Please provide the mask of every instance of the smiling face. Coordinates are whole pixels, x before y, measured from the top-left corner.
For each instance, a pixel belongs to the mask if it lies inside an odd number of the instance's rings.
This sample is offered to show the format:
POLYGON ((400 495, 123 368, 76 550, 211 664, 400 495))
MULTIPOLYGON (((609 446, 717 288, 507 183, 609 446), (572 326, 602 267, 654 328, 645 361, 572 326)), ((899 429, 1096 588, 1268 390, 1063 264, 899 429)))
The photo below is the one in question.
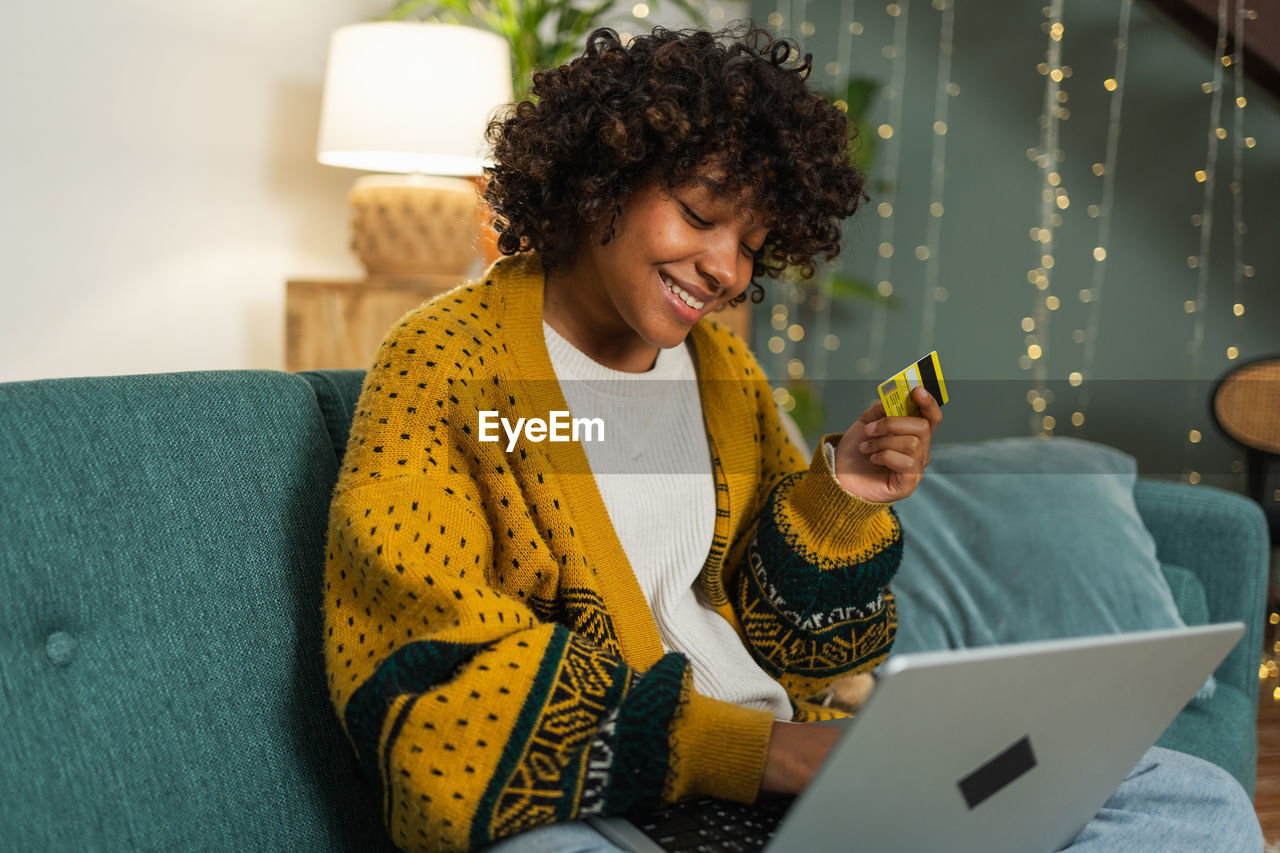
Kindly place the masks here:
POLYGON ((601 245, 605 222, 590 230, 570 265, 552 270, 547 275, 543 317, 554 329, 594 360, 616 369, 637 372, 650 369, 659 348, 672 348, 684 341, 695 322, 743 292, 751 282, 755 256, 769 233, 763 214, 727 195, 713 170, 705 170, 688 184, 669 189, 654 181, 628 198, 614 226, 615 237, 601 245))

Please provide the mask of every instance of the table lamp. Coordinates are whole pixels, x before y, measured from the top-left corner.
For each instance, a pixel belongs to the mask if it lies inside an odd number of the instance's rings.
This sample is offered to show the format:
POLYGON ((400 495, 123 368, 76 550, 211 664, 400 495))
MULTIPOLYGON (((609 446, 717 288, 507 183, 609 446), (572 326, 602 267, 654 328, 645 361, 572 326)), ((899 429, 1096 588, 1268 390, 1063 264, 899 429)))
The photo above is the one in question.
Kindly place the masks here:
POLYGON ((466 275, 478 256, 478 200, 476 183, 465 176, 480 176, 489 149, 483 136, 491 111, 512 99, 509 43, 492 32, 457 25, 405 22, 378 22, 350 25, 336 30, 331 37, 316 158, 324 164, 381 173, 357 178, 349 197, 352 210, 352 247, 370 275, 466 275))

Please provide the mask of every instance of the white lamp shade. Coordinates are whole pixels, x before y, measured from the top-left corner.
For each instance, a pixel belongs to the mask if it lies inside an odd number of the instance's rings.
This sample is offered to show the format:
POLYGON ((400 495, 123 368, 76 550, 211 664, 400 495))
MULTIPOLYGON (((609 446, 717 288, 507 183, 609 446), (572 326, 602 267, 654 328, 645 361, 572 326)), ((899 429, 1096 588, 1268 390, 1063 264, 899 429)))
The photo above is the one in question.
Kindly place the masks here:
POLYGON ((326 76, 317 157, 321 163, 369 171, 445 175, 478 175, 489 157, 484 132, 493 108, 511 101, 510 56, 508 42, 494 33, 464 26, 410 22, 361 23, 338 29, 332 34, 326 76))

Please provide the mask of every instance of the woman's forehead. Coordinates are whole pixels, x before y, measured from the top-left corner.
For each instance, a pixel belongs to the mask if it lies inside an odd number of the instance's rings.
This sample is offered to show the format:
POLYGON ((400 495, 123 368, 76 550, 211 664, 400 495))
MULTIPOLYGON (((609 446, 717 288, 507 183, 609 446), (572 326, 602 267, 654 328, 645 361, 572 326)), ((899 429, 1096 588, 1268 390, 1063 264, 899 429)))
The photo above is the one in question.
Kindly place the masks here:
POLYGON ((769 227, 767 212, 762 209, 757 200, 757 189, 748 182, 731 182, 723 169, 701 169, 686 183, 689 187, 706 193, 718 202, 732 205, 738 218, 747 224, 769 227))

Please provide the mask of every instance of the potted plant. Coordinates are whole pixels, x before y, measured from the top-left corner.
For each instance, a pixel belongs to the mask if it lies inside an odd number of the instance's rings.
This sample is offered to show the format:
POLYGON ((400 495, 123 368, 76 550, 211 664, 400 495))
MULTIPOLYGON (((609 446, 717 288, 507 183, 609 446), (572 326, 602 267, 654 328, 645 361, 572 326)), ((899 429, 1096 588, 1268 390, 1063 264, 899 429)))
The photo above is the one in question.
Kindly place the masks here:
MULTIPOLYGON (((585 36, 617 13, 620 0, 603 0, 583 8, 569 0, 405 0, 394 7, 386 19, 398 21, 417 19, 461 24, 489 30, 504 37, 511 46, 513 90, 517 99, 526 97, 534 71, 561 66, 581 52, 585 36)), ((668 0, 700 27, 707 23, 697 0, 668 0)))

